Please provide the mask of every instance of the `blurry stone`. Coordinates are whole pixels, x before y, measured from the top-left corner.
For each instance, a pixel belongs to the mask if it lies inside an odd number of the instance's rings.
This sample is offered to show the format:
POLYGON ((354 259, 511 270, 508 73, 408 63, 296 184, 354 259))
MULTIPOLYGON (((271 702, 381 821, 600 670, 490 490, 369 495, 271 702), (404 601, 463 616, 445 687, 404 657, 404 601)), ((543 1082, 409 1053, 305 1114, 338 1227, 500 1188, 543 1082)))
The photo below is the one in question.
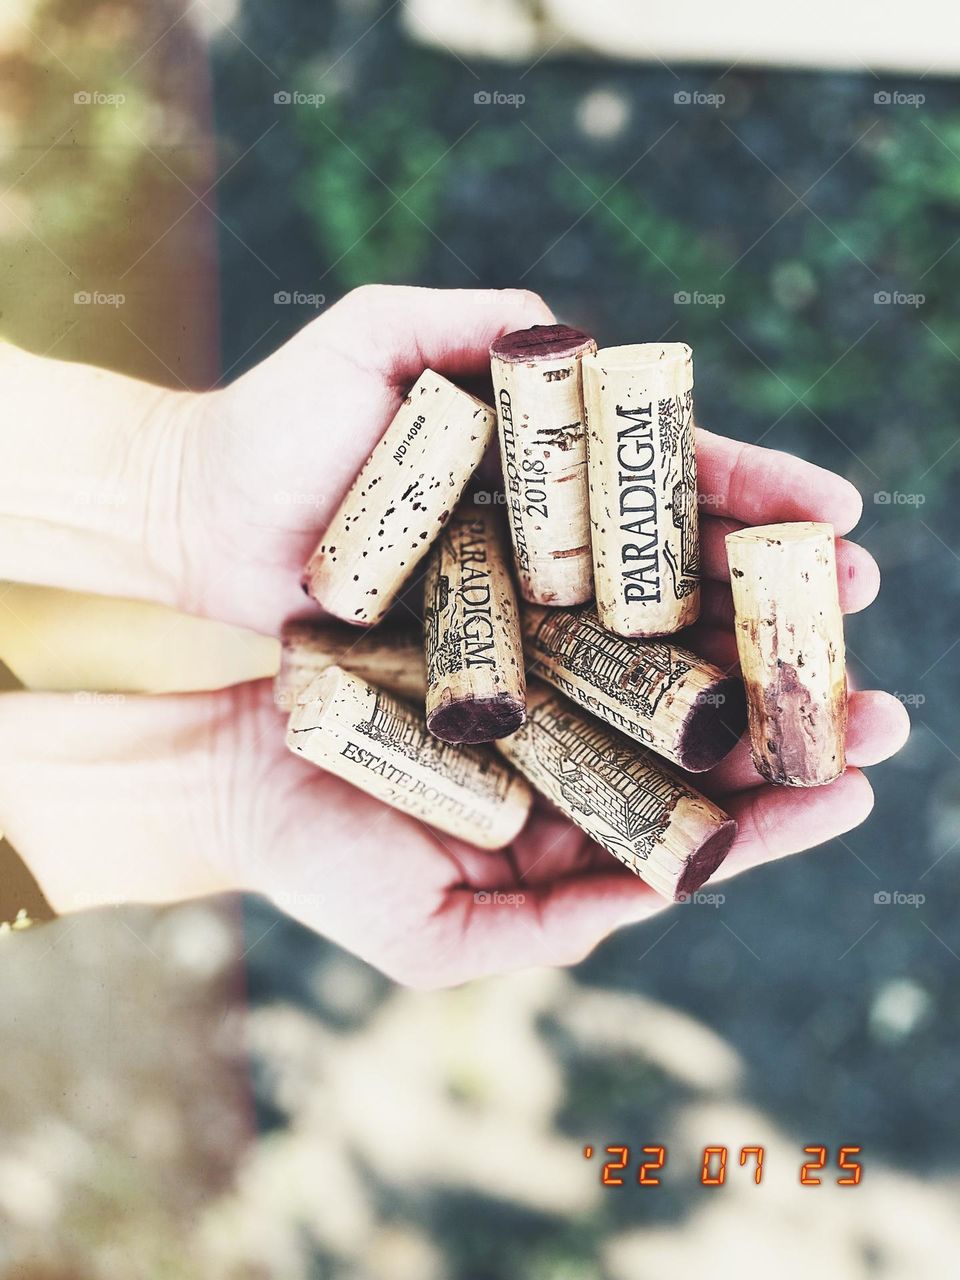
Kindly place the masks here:
POLYGON ((871 1033, 875 1040, 890 1044, 896 1043, 909 1037, 926 1019, 931 1011, 932 1001, 925 989, 912 980, 903 978, 894 980, 884 985, 875 998, 870 1009, 869 1020, 871 1033))
POLYGON ((778 262, 771 273, 771 291, 776 302, 789 311, 798 311, 810 303, 818 294, 818 286, 815 276, 806 264, 798 260, 778 262))
POLYGON ((16 1227, 36 1230, 49 1228, 60 1212, 62 1195, 55 1179, 45 1171, 31 1164, 16 1149, 0 1156, 0 1216, 11 1221, 16 1227))
MULTIPOLYGON (((933 788, 929 811, 929 848, 933 857, 943 859, 938 865, 942 871, 954 866, 960 858, 960 776, 955 769, 949 769, 933 788)), ((910 708, 912 716, 916 717, 918 713, 914 708, 910 708)), ((937 741, 932 732, 927 733, 933 741, 937 741)))
POLYGON ((427 1237, 409 1226, 398 1224, 388 1224, 375 1233, 361 1261, 361 1280, 413 1280, 444 1280, 448 1274, 443 1256, 427 1237))
POLYGON ((208 40, 237 25, 240 6, 240 0, 205 0, 199 4, 191 4, 186 11, 186 15, 197 34, 201 37, 208 40))
POLYGON ((577 125, 586 136, 599 140, 607 140, 620 134, 630 119, 631 111, 629 99, 622 93, 610 88, 601 88, 592 91, 581 98, 576 111, 577 125))
POLYGON ((222 903, 195 903, 179 908, 170 910, 160 915, 150 937, 151 943, 156 951, 171 960, 174 966, 200 979, 213 977, 237 955, 239 932, 224 916, 229 908, 222 903))
POLYGON ((314 969, 309 980, 309 987, 327 1011, 340 1017, 360 1018, 372 1012, 378 1000, 381 982, 374 970, 352 957, 339 952, 331 952, 314 969))

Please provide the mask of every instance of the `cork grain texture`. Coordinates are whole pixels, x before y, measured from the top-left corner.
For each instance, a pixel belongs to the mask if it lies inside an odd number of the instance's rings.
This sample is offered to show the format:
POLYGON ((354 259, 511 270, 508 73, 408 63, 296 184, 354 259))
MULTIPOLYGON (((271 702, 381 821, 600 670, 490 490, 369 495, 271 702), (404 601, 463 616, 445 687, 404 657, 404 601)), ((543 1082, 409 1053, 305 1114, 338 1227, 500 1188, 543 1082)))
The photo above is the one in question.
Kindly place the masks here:
POLYGON ((752 754, 758 771, 772 783, 793 786, 821 786, 844 772, 847 699, 843 627, 838 594, 833 530, 828 524, 797 522, 743 529, 726 537, 735 612, 735 631, 748 704, 752 754))
POLYGON ((582 359, 597 350, 591 335, 565 325, 537 326, 505 335, 491 344, 490 353, 509 524, 519 587, 523 598, 534 603, 565 606, 586 602, 593 594, 587 479, 586 429, 581 372, 582 359))
POLYGON ((372 627, 383 617, 401 587, 418 566, 452 512, 492 438, 496 419, 490 407, 428 369, 414 386, 347 493, 305 569, 302 580, 305 591, 332 616, 355 626, 372 627))

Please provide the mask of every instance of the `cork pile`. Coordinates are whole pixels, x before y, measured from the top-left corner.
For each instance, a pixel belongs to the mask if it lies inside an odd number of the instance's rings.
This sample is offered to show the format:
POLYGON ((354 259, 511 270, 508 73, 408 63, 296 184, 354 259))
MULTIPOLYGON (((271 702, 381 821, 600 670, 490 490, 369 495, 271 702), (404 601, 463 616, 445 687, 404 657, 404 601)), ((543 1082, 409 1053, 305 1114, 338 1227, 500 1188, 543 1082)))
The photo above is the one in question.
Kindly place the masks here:
POLYGON ((736 823, 692 785, 690 776, 713 768, 735 747, 748 723, 754 764, 775 784, 811 786, 829 782, 843 772, 846 699, 844 652, 831 527, 809 523, 763 526, 726 535, 741 675, 729 675, 667 638, 696 622, 701 605, 692 354, 684 343, 642 344, 602 349, 584 332, 555 324, 507 334, 490 348, 495 409, 430 370, 424 370, 347 494, 303 572, 303 587, 334 622, 292 621, 285 629, 274 697, 289 716, 287 743, 293 752, 441 831, 490 850, 510 843, 526 822, 535 789, 664 897, 680 898, 701 886, 723 861, 736 835, 736 823), (479 463, 498 436, 504 488, 495 492, 471 487, 479 463), (425 561, 422 627, 396 598, 425 561))

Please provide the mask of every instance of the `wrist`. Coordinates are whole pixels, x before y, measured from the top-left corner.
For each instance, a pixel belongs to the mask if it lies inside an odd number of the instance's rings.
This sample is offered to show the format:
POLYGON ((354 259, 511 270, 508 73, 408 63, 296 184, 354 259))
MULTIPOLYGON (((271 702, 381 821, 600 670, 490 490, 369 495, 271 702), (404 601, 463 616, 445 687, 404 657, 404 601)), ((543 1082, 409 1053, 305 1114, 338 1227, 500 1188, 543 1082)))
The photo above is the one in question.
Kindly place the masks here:
POLYGON ((178 529, 184 443, 196 396, 147 384, 101 369, 43 358, 0 344, 0 388, 6 408, 0 432, 0 578, 89 592, 175 603, 184 555, 178 529))

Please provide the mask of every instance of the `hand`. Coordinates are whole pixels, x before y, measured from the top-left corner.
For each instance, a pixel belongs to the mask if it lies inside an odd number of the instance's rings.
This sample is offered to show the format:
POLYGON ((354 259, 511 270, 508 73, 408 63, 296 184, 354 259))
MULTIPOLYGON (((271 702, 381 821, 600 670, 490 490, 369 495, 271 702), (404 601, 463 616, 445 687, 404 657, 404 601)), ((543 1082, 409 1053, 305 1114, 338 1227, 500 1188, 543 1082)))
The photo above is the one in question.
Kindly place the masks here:
POLYGON ((320 536, 364 462, 425 366, 456 380, 489 376, 489 345, 494 338, 510 330, 553 321, 552 313, 538 296, 521 290, 439 290, 369 286, 353 291, 266 360, 226 388, 185 401, 179 499, 178 549, 169 556, 178 563, 179 607, 277 635, 285 618, 312 608, 299 587, 301 573, 320 536))
MULTIPOLYGON (((646 917, 668 905, 566 821, 542 809, 508 851, 481 852, 398 814, 288 753, 269 689, 263 682, 220 693, 82 704, 64 695, 14 695, 0 701, 0 820, 59 910, 129 899, 159 901, 235 887, 263 893, 284 909, 403 982, 434 987, 529 964, 574 962, 617 926, 646 917), (509 901, 476 901, 480 890, 500 890, 509 901)), ((305 606, 297 577, 320 532, 412 381, 426 364, 455 378, 483 372, 489 342, 502 331, 552 319, 544 303, 528 295, 368 288, 353 294, 231 387, 184 403, 176 521, 165 555, 180 562, 178 604, 268 631, 305 606), (275 500, 282 494, 316 495, 316 505, 275 500)), ((860 499, 848 482, 800 460, 700 433, 698 454, 703 502, 704 618, 682 641, 724 665, 735 660, 722 534, 741 523, 805 519, 829 521, 843 534, 860 518, 860 499)), ((901 703, 880 692, 851 696, 847 773, 828 787, 801 792, 762 785, 743 742, 716 770, 693 779, 740 822, 740 835, 718 878, 828 840, 862 822, 872 806, 871 788, 857 767, 881 761, 901 746, 908 728, 901 703)), ((848 613, 867 606, 878 590, 877 566, 864 550, 841 540, 837 547, 842 603, 848 613)))

